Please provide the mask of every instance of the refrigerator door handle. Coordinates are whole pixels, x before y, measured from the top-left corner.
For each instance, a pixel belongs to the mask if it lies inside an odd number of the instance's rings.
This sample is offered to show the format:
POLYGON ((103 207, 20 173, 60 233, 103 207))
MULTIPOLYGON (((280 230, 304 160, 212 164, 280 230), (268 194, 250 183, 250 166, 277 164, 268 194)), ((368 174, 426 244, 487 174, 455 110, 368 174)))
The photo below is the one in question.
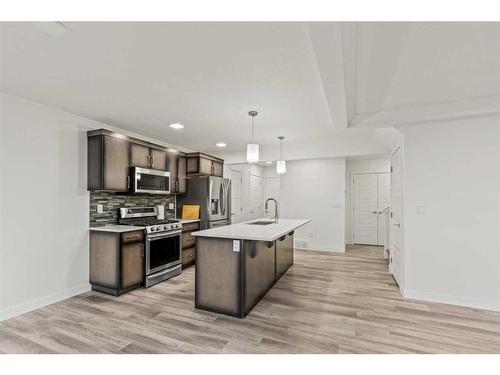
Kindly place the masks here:
POLYGON ((226 215, 225 214, 225 205, 224 198, 225 200, 224 187, 224 183, 221 183, 220 186, 219 197, 221 210, 220 211, 222 216, 226 215))

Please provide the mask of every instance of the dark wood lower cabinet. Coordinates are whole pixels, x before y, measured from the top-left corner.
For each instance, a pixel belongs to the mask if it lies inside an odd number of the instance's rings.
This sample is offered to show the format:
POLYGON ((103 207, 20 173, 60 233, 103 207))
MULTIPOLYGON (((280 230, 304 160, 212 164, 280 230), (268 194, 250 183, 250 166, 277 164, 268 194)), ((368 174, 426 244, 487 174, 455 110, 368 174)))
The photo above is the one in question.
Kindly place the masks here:
POLYGON ((188 223, 183 224, 182 229, 182 268, 184 269, 194 265, 195 261, 195 249, 196 237, 192 236, 192 232, 199 230, 199 222, 194 222, 188 223))
POLYGON ((220 238, 200 237, 196 238, 195 303, 196 308, 237 317, 244 318, 286 272, 293 264, 293 231, 273 242, 243 240, 220 238), (239 241, 239 245, 234 243, 239 241))
POLYGON ((129 291, 140 287, 144 278, 144 233, 140 231, 121 233, 97 231, 90 231, 90 258, 89 281, 93 290, 117 296, 129 291))
POLYGON ((293 238, 294 232, 292 232, 283 236, 276 241, 276 281, 280 279, 293 264, 294 262, 294 247, 293 238))

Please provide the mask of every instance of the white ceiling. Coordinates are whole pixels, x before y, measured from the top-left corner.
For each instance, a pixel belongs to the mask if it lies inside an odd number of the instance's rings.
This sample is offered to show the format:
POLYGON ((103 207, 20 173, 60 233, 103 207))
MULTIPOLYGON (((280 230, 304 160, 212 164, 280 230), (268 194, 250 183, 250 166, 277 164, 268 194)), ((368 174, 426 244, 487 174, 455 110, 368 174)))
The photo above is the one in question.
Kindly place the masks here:
POLYGON ((408 22, 384 23, 357 23, 357 31, 355 101, 355 112, 359 114, 383 111, 407 107, 414 107, 473 98, 500 96, 500 23, 412 23, 408 22))
MULTIPOLYGON (((458 113, 461 108, 500 109, 500 37, 500 23, 234 23, 65 23, 68 32, 58 35, 48 36, 47 29, 32 23, 0 23, 0 89, 41 103, 192 150, 216 152, 215 142, 226 142, 228 153, 242 151, 250 136, 249 110, 255 109, 260 112, 256 120, 256 141, 273 150, 277 148, 276 136, 285 134, 288 147, 301 148, 306 141, 309 149, 340 156, 339 150, 356 154, 387 151, 372 134, 353 129, 375 113, 387 113, 395 122, 413 116, 419 108, 453 102, 452 110, 458 113), (167 126, 175 121, 186 125, 182 131, 174 131, 167 126), (401 109, 412 109, 404 117, 401 109)), ((387 124, 387 117, 377 115, 378 126, 387 124)))
POLYGON ((226 142, 229 150, 241 148, 249 141, 251 131, 248 111, 255 109, 260 112, 256 120, 256 141, 263 143, 276 143, 276 137, 284 134, 289 141, 304 139, 312 140, 332 136, 334 128, 331 122, 305 24, 293 23, 65 23, 69 30, 65 34, 55 37, 48 36, 32 24, 2 24, 0 28, 0 89, 77 114, 195 150, 212 151, 216 142, 226 142), (184 131, 173 131, 167 124, 179 122, 185 125, 184 131))

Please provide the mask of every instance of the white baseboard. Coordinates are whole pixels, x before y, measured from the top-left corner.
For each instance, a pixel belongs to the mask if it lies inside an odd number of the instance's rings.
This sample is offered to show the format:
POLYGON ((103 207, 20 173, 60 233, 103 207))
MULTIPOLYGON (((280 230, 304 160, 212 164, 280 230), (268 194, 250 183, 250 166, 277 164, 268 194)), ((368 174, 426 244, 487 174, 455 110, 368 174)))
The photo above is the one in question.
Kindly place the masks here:
POLYGON ((342 253, 345 252, 345 247, 325 246, 316 246, 304 248, 295 246, 295 249, 300 250, 311 251, 315 251, 334 252, 338 252, 342 253))
POLYGON ((400 291, 404 298, 433 302, 448 304, 481 309, 496 311, 500 311, 500 301, 479 299, 466 297, 442 294, 436 293, 424 292, 412 290, 405 289, 400 291))
POLYGON ((10 308, 0 311, 0 321, 1 321, 17 316, 42 307, 62 300, 91 290, 90 284, 86 283, 81 285, 71 288, 65 291, 36 299, 35 300, 20 304, 10 308))

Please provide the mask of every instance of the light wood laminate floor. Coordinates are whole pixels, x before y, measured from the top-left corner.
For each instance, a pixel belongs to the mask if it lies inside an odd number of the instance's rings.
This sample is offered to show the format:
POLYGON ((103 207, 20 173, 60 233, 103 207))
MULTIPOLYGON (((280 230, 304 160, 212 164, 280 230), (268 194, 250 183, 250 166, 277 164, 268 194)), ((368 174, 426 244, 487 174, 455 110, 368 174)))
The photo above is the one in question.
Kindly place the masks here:
POLYGON ((244 320, 206 312, 194 310, 194 267, 190 268, 177 277, 148 289, 137 290, 117 298, 94 292, 89 292, 0 323, 0 352, 9 353, 500 353, 500 313, 440 304, 405 300, 399 294, 395 283, 387 270, 381 247, 350 246, 345 254, 296 251, 295 264, 244 320))

